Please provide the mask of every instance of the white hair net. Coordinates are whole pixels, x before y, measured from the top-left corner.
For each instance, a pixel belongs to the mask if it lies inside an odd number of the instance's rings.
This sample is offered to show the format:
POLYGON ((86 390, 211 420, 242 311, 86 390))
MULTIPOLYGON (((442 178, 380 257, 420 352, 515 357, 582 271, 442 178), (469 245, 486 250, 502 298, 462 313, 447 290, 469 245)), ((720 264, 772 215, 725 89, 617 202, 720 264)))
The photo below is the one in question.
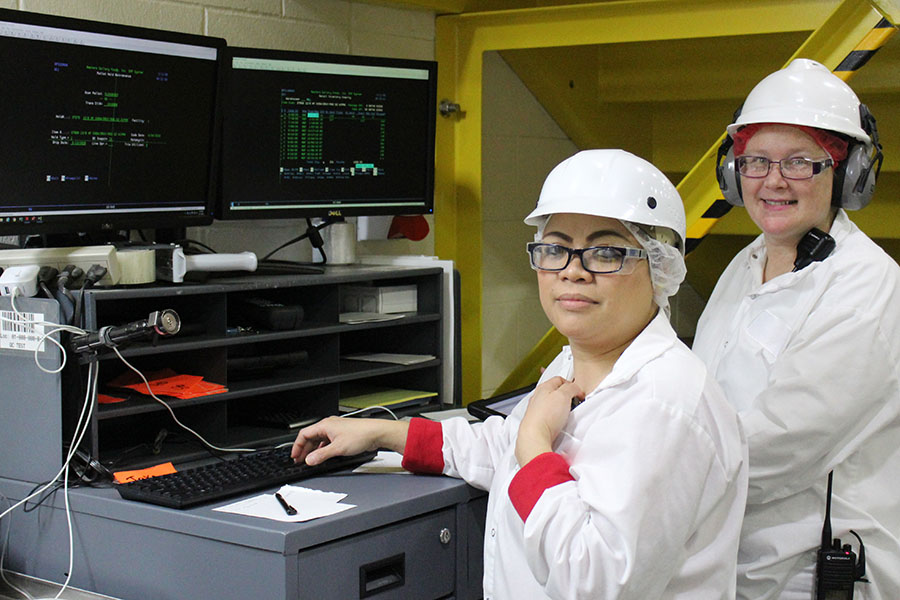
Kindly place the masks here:
MULTIPOLYGON (((639 225, 626 221, 619 221, 630 231, 648 254, 649 267, 653 290, 654 300, 658 306, 669 314, 669 307, 668 298, 677 293, 686 275, 686 266, 683 254, 680 249, 670 243, 658 240, 639 225)), ((663 229, 655 232, 659 237, 670 237, 675 240, 674 232, 667 236, 668 231, 663 229)))
POLYGON ((534 241, 539 242, 542 240, 545 229, 551 215, 548 215, 540 217, 540 222, 536 226, 536 232, 534 236, 534 241))

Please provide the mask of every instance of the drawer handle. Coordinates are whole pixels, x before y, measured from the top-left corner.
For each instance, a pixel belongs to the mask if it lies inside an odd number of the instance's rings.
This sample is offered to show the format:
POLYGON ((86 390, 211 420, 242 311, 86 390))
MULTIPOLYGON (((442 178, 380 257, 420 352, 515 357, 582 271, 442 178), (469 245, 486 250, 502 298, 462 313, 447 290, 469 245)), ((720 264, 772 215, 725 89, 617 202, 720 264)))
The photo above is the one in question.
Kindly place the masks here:
POLYGON ((359 578, 360 599, 367 598, 384 591, 404 585, 405 579, 405 553, 396 555, 361 566, 359 578))

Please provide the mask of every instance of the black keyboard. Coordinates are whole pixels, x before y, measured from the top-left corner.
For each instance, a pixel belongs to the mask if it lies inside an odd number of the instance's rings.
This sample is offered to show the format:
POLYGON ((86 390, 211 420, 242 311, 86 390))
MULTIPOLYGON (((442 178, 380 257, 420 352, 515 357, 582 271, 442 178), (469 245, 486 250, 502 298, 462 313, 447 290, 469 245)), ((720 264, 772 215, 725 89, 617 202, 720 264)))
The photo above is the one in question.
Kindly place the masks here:
POLYGON ((368 452, 348 457, 335 457, 315 466, 294 463, 290 456, 291 446, 281 448, 257 451, 222 461, 169 474, 148 478, 117 485, 116 489, 123 498, 181 509, 311 477, 353 468, 374 458, 377 452, 368 452))

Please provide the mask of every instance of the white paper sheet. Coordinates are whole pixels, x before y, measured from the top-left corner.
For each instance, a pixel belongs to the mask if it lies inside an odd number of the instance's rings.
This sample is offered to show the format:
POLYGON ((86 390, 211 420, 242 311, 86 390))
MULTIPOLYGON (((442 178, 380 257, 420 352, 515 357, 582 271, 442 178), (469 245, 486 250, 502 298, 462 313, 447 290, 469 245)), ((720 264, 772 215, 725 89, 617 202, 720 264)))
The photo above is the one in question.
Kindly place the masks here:
POLYGON ((340 503, 348 494, 317 490, 296 486, 285 485, 279 491, 286 501, 297 511, 297 515, 288 515, 273 494, 263 494, 212 509, 216 511, 270 519, 285 522, 301 522, 335 514, 354 507, 355 505, 340 503))

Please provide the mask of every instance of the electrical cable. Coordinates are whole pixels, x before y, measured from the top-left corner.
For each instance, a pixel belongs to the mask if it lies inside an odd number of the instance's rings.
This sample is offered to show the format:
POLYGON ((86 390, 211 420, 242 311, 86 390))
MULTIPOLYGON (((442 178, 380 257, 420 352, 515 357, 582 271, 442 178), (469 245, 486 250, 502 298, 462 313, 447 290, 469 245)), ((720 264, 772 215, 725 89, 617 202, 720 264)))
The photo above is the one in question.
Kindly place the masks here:
POLYGON ((63 324, 73 324, 75 305, 74 299, 70 298, 71 294, 66 290, 61 290, 57 286, 54 297, 60 306, 61 317, 63 324))
POLYGON ((51 290, 48 284, 49 284, 58 277, 58 270, 54 267, 49 267, 45 266, 40 268, 37 279, 39 286, 47 299, 56 300, 55 295, 51 290))
MULTIPOLYGON (((95 401, 99 372, 99 368, 96 363, 91 363, 88 368, 88 379, 89 383, 83 406, 75 427, 72 440, 64 462, 60 469, 50 482, 31 493, 2 513, 0 513, 0 519, 8 515, 16 508, 26 503, 33 498, 40 495, 52 486, 57 484, 63 476, 64 502, 67 520, 69 549, 67 575, 65 581, 54 597, 58 599, 68 586, 72 576, 74 557, 74 540, 72 520, 68 492, 68 478, 66 474, 73 456, 83 440, 84 436, 89 428, 95 401)), ((40 500, 39 504, 43 502, 46 498, 40 500)))
POLYGON ((23 505, 23 513, 28 513, 33 511, 40 507, 47 499, 51 498, 56 491, 63 485, 58 481, 51 481, 53 480, 36 484, 27 495, 31 496, 38 488, 42 488, 41 497, 30 508, 27 502, 23 505))
POLYGON ((84 275, 78 298, 76 299, 75 310, 73 318, 73 324, 77 325, 82 323, 82 313, 84 294, 84 289, 92 287, 105 276, 108 270, 100 264, 93 264, 84 275))
POLYGON ((264 256, 260 261, 265 261, 284 248, 303 240, 309 238, 311 244, 314 248, 318 249, 323 258, 323 263, 328 261, 322 248, 324 243, 319 232, 322 229, 330 225, 334 222, 327 219, 318 225, 313 225, 310 218, 306 218, 307 230, 302 234, 286 242, 264 256))
POLYGON ((73 287, 78 279, 82 277, 84 273, 83 269, 72 264, 68 264, 59 272, 56 284, 56 288, 57 292, 56 297, 66 315, 65 322, 71 324, 75 324, 75 313, 77 305, 76 299, 72 295, 69 288, 73 287))
POLYGON ((196 240, 186 238, 181 240, 177 240, 174 244, 179 245, 185 250, 186 254, 191 246, 197 246, 204 249, 209 253, 216 254, 217 252, 215 249, 208 245, 200 242, 196 240))
MULTIPOLYGON (((9 545, 9 540, 12 527, 11 517, 7 522, 7 527, 3 542, 0 548, 0 578, 10 588, 23 595, 28 600, 34 600, 32 596, 25 590, 19 588, 8 579, 7 579, 4 565, 6 553, 9 545)), ((6 503, 6 504, 11 506, 12 502, 0 491, 0 496, 6 503)))
MULTIPOLYGON (((88 384, 81 412, 74 428, 73 437, 64 462, 57 474, 46 484, 40 485, 20 501, 14 504, 0 514, 0 520, 12 513, 17 507, 25 505, 24 512, 34 510, 55 493, 61 485, 63 489, 68 533, 68 566, 65 580, 54 598, 59 598, 71 581, 74 562, 74 536, 69 491, 69 480, 67 472, 74 456, 89 428, 95 404, 99 378, 99 364, 91 361, 88 368, 88 384), (27 506, 28 501, 39 496, 37 504, 29 510, 27 506)), ((62 343, 50 336, 58 332, 72 332, 86 335, 86 330, 70 325, 61 325, 40 320, 29 319, 18 308, 14 302, 19 293, 17 287, 10 296, 11 307, 19 319, 11 319, 0 316, 5 321, 17 324, 48 325, 53 329, 43 334, 34 352, 34 361, 38 368, 45 373, 54 374, 62 371, 66 363, 67 353, 62 343), (46 369, 39 361, 39 349, 45 339, 50 341, 59 347, 62 353, 61 366, 55 370, 46 369)), ((153 393, 146 376, 124 358, 116 346, 113 350, 122 362, 142 379, 151 397, 166 408, 175 423, 194 436, 207 448, 221 452, 256 452, 258 448, 223 448, 210 443, 197 432, 180 421, 176 416, 171 406, 153 393)), ((388 412, 396 421, 398 416, 386 407, 380 405, 365 408, 342 415, 342 417, 352 416, 371 410, 379 409, 388 412)), ((0 575, 3 575, 2 568, 4 554, 0 554, 0 575)), ((277 446, 282 447, 294 443, 288 442, 277 446)), ((7 521, 7 540, 9 533, 9 521, 7 521)))
MULTIPOLYGON (((381 405, 374 405, 339 415, 342 418, 350 417, 372 410, 383 410, 389 413, 396 422, 399 418, 395 413, 385 406, 381 405)), ((293 445, 294 441, 289 441, 277 445, 276 448, 281 448, 293 445)))
POLYGON ((205 446, 210 449, 222 452, 255 452, 257 448, 223 448, 210 443, 197 432, 180 421, 169 404, 157 396, 152 390, 148 380, 141 371, 140 371, 125 359, 117 347, 113 347, 112 349, 122 362, 124 364, 141 378, 147 389, 148 394, 156 401, 165 407, 176 424, 183 429, 196 437, 205 446))
POLYGON ((10 304, 14 312, 20 319, 11 319, 4 317, 0 313, 0 321, 4 321, 16 325, 32 325, 49 326, 51 329, 43 334, 39 339, 33 354, 34 362, 40 370, 48 374, 55 374, 61 372, 65 367, 67 360, 67 354, 63 345, 60 341, 52 337, 53 334, 60 332, 67 332, 81 334, 88 333, 82 329, 74 326, 54 323, 41 320, 31 320, 25 314, 20 311, 16 305, 15 299, 19 296, 19 291, 16 287, 10 297, 10 304), (40 349, 44 341, 49 341, 61 349, 62 355, 61 364, 57 369, 53 370, 45 368, 39 361, 40 349))
POLYGON ((342 417, 350 417, 371 410, 379 409, 383 410, 387 412, 391 415, 394 420, 399 420, 398 416, 395 413, 385 406, 381 405, 374 405, 372 406, 366 407, 347 413, 340 415, 342 417))

